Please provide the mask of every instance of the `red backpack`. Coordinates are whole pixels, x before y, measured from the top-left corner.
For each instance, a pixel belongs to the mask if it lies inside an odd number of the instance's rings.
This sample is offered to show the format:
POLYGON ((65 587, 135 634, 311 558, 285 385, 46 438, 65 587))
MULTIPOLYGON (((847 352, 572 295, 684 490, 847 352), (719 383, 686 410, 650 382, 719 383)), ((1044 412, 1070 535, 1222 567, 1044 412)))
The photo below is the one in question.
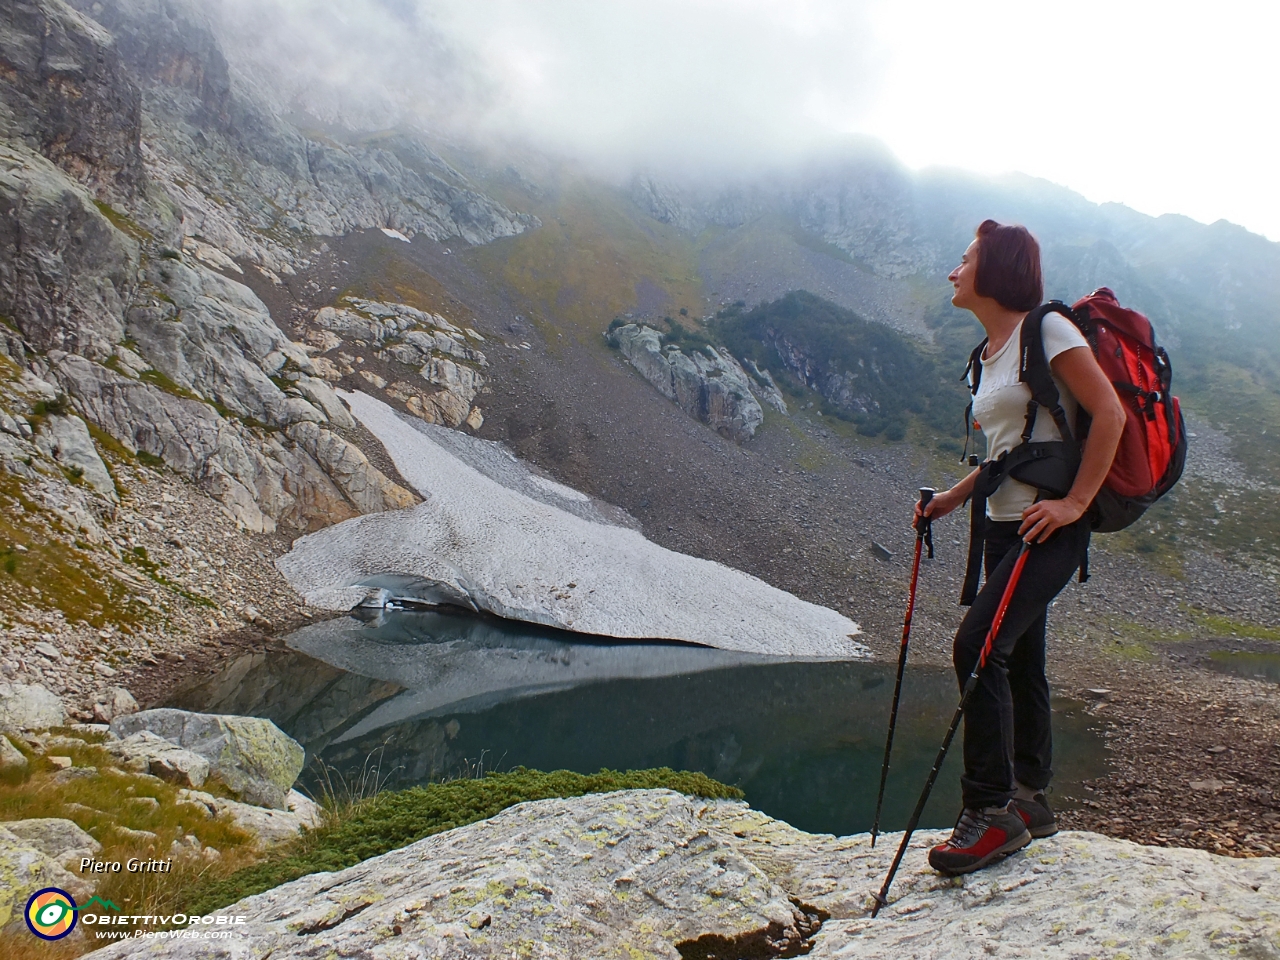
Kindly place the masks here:
MULTIPOLYGON (((1183 471, 1187 448, 1186 430, 1178 398, 1169 393, 1173 370, 1165 350, 1157 345, 1151 323, 1143 314, 1121 306, 1110 288, 1102 287, 1073 304, 1071 319, 1084 334, 1102 370, 1112 382, 1126 411, 1126 421, 1111 469, 1093 504, 1095 531, 1114 532, 1132 524, 1179 480, 1183 471)), ((1088 417, 1082 412, 1076 433, 1082 440, 1088 429, 1088 417)))
MULTIPOLYGON (((1117 391, 1126 413, 1126 421, 1110 471, 1090 508, 1092 530, 1111 533, 1128 527, 1180 479, 1185 463, 1188 439, 1178 399, 1169 393, 1173 370, 1165 350, 1157 345, 1151 323, 1142 313, 1122 307, 1110 289, 1102 287, 1068 307, 1060 301, 1051 301, 1030 312, 1021 324, 1019 380, 1027 384, 1032 396, 1021 444, 996 461, 989 461, 975 486, 969 563, 961 603, 970 603, 976 593, 987 498, 1006 476, 1028 483, 1054 498, 1067 495, 1079 465, 1080 447, 1089 429, 1090 417, 1079 409, 1074 432, 1068 426, 1044 351, 1041 333, 1043 317, 1053 311, 1067 318, 1083 333, 1101 368, 1117 391), (1030 438, 1039 407, 1046 407, 1056 422, 1064 441, 1032 442, 1030 438)), ((966 371, 972 393, 977 394, 985 339, 974 351, 966 371)), ((971 408, 966 413, 966 428, 972 424, 971 408)), ((1087 565, 1082 565, 1081 580, 1087 579, 1087 565)))

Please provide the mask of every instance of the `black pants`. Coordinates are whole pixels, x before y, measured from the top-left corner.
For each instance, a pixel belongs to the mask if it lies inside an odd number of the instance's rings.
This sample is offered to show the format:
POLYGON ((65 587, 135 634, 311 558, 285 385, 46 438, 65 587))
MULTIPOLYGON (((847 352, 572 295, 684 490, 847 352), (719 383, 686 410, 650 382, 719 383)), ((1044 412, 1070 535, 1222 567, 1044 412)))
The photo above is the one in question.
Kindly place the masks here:
MULTIPOLYGON (((1045 671, 1047 606, 1069 581, 1087 551, 1090 529, 1087 518, 1058 531, 1046 542, 1032 546, 999 632, 964 714, 962 797, 965 807, 1003 806, 1014 794, 1014 778, 1026 786, 1041 791, 1050 783, 1052 754, 1050 695, 1045 671)), ((986 582, 963 620, 954 641, 953 662, 962 688, 978 659, 1019 550, 1018 521, 1000 522, 988 520, 984 559, 986 582)))

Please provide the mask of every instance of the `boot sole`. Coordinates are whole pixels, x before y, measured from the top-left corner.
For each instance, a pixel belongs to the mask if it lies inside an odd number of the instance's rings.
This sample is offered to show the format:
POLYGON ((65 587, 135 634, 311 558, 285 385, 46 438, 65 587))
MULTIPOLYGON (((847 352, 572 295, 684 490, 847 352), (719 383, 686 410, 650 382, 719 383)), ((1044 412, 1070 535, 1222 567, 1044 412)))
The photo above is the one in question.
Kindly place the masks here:
POLYGON ((1045 825, 1034 829, 1028 828, 1030 835, 1033 839, 1043 839, 1054 835, 1059 831, 1056 823, 1048 825, 1045 825))
POLYGON ((1032 835, 1028 830, 996 849, 974 863, 966 866, 955 868, 941 867, 931 864, 934 868, 945 875, 956 876, 974 872, 1027 846, 1032 841, 1032 835))

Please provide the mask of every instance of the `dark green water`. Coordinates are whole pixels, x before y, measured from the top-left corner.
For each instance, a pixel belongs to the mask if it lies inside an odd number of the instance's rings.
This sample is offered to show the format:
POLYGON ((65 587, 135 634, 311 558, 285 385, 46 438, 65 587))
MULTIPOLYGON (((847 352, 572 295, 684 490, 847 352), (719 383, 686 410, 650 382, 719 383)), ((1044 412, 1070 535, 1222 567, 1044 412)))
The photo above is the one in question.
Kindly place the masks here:
POLYGON ((1220 650, 1209 653, 1209 665, 1217 671, 1255 679, 1262 679, 1280 683, 1280 653, 1232 650, 1220 650))
MULTIPOLYGON (((217 677, 174 698, 173 704, 190 709, 268 716, 305 746, 309 756, 351 781, 372 773, 390 789, 485 769, 527 767, 581 771, 665 766, 699 771, 742 788, 752 806, 807 831, 845 834, 869 830, 873 817, 895 664, 769 658, 667 643, 608 643, 510 622, 433 613, 396 612, 365 622, 349 617, 309 627, 288 638, 289 651, 250 655, 229 664, 217 677)), ((882 824, 887 831, 904 826, 930 768, 958 698, 950 672, 908 667, 882 824)), ((1078 781, 1105 774, 1101 734, 1078 703, 1055 701, 1056 792, 1079 795, 1078 781)), ((959 810, 959 737, 922 820, 925 826, 950 826, 959 810)), ((315 786, 316 763, 303 776, 315 786)))

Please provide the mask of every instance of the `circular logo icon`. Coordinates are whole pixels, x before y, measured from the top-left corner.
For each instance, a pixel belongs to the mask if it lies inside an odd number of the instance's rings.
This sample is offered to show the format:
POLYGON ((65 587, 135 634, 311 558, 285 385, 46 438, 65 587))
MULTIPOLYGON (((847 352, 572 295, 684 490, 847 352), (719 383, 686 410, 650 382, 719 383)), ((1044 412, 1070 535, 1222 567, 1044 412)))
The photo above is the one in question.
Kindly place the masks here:
POLYGON ((46 940, 58 940, 70 934, 76 925, 77 919, 76 905, 74 899, 63 890, 50 887, 36 891, 30 898, 27 904, 25 915, 27 926, 34 935, 46 940))

